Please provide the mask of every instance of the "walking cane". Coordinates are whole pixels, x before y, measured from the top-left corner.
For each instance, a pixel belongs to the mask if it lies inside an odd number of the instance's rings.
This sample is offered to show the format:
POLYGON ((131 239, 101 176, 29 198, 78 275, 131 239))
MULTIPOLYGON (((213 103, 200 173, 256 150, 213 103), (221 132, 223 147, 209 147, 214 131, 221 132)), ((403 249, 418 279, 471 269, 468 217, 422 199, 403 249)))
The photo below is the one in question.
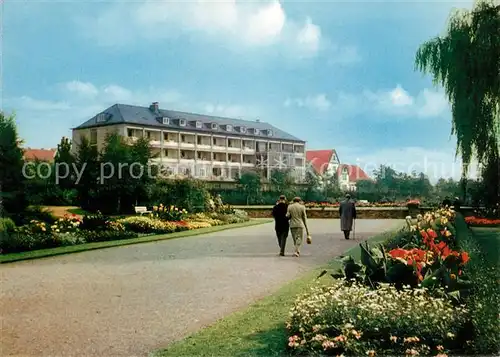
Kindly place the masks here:
POLYGON ((356 219, 354 219, 353 230, 353 239, 356 240, 355 226, 356 224, 355 225, 356 219))

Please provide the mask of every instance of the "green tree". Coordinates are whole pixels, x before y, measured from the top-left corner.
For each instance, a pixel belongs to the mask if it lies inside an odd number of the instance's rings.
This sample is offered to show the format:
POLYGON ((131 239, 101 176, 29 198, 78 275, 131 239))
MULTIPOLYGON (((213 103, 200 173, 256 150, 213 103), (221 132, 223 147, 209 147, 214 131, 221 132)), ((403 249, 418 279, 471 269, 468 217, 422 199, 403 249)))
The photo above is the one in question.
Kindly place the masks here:
POLYGON ((257 172, 248 170, 242 173, 238 180, 239 185, 244 193, 246 197, 246 204, 255 203, 261 195, 262 185, 261 176, 257 172))
MULTIPOLYGON (((494 0, 476 2, 471 11, 458 11, 451 16, 445 36, 437 37, 421 45, 416 54, 416 68, 422 72, 431 74, 435 83, 443 86, 452 108, 452 133, 457 135, 457 155, 461 155, 463 163, 463 177, 467 175, 471 160, 475 157, 480 164, 492 165, 491 170, 499 170, 495 163, 499 158, 500 116, 500 5, 494 0)), ((498 181, 490 181, 493 197, 498 198, 500 189, 498 181)), ((498 175, 492 175, 491 179, 498 178, 498 175)))
POLYGON ((77 193, 77 198, 80 207, 86 210, 93 211, 97 210, 97 203, 96 198, 98 197, 99 181, 100 170, 99 153, 96 146, 91 145, 87 137, 83 137, 77 149, 75 160, 76 169, 80 176, 75 182, 77 193))
POLYGON ((9 215, 17 219, 27 207, 28 203, 24 190, 26 181, 23 172, 24 161, 22 148, 20 147, 21 141, 18 136, 14 115, 9 116, 5 116, 3 112, 0 112, 0 216, 9 215))
POLYGON ((294 185, 294 181, 289 170, 272 170, 270 179, 271 189, 274 193, 283 194, 289 196, 293 189, 294 185))

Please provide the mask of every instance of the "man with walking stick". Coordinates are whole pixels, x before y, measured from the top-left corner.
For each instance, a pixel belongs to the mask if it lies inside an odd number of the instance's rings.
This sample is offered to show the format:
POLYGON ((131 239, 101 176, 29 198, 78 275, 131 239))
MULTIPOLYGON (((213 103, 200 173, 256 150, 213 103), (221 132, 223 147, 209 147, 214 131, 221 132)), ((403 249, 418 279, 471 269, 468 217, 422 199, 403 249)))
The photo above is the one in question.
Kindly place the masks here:
POLYGON ((339 208, 340 220, 341 229, 344 233, 344 238, 348 241, 350 238, 350 233, 353 229, 354 220, 356 219, 356 210, 355 205, 351 198, 350 194, 346 194, 346 199, 341 203, 339 208))

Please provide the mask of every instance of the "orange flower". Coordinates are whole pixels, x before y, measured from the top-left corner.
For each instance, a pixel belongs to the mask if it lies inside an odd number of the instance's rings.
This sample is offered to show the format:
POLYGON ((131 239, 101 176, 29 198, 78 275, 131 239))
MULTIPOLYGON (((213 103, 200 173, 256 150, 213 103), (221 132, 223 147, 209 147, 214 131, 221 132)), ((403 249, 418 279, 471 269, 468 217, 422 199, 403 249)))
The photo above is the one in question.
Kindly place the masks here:
POLYGON ((437 238, 437 234, 433 229, 429 228, 428 230, 427 228, 427 232, 429 236, 433 239, 437 238))
POLYGON ((470 259, 470 258, 467 252, 462 252, 461 255, 460 259, 461 257, 462 264, 466 264, 470 259))

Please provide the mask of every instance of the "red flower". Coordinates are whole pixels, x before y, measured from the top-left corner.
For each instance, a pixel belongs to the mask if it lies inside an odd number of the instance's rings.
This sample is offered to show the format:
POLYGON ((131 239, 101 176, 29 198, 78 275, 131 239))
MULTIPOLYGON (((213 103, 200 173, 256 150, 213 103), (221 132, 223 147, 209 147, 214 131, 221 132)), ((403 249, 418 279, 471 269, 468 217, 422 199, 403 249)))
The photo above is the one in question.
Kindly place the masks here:
POLYGON ((436 232, 432 229, 430 228, 426 230, 428 231, 427 232, 429 236, 433 239, 437 238, 438 237, 436 232))
POLYGON ((467 252, 462 252, 461 254, 461 258, 462 264, 466 264, 470 259, 470 258, 467 252))

